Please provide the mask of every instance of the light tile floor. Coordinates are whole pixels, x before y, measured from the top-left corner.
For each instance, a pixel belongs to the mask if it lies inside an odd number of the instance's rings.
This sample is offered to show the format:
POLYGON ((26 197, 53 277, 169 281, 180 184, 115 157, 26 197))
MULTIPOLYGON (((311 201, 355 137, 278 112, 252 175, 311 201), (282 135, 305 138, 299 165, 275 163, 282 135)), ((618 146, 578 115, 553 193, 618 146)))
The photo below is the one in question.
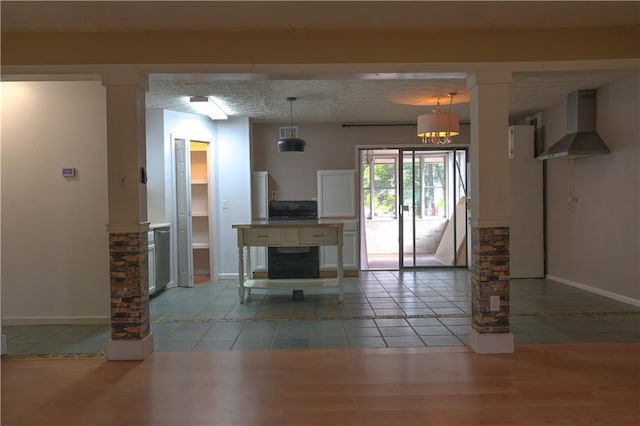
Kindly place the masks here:
MULTIPOLYGON (((461 269, 436 269, 414 272, 383 271, 363 272, 359 278, 345 278, 345 298, 343 304, 338 302, 335 289, 305 290, 305 301, 292 301, 290 291, 268 291, 254 290, 251 303, 238 304, 236 280, 222 280, 186 288, 168 289, 152 298, 150 306, 151 325, 156 351, 189 351, 328 348, 361 348, 453 346, 466 344, 470 321, 471 304, 469 271, 461 269)), ((511 280, 511 327, 516 344, 602 342, 640 342, 640 308, 545 279, 535 280, 511 280)), ((53 326, 3 326, 2 331, 7 335, 9 355, 22 356, 53 354, 103 354, 109 335, 109 325, 57 325, 53 326)))

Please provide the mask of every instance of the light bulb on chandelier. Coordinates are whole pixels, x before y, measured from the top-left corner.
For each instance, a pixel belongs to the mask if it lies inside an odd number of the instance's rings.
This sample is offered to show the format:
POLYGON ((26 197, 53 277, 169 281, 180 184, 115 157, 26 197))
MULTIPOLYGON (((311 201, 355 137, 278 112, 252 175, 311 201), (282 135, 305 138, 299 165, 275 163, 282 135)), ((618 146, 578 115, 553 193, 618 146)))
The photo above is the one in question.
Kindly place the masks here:
POLYGON ((422 138, 422 143, 429 144, 450 144, 453 137, 459 134, 459 119, 458 114, 450 112, 453 101, 453 97, 458 93, 454 92, 449 92, 450 99, 448 111, 444 113, 440 107, 440 103, 438 98, 436 109, 430 114, 423 114, 417 117, 417 136, 422 138))

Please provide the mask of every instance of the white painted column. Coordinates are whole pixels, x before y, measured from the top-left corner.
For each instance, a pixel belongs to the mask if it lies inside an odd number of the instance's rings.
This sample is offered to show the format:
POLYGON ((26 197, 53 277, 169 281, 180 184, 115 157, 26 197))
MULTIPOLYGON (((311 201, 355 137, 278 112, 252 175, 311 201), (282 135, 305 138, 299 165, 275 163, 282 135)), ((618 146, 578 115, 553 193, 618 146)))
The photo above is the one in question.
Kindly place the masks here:
POLYGON ((128 228, 133 224, 145 223, 147 219, 146 185, 140 180, 142 168, 146 167, 146 133, 145 94, 148 89, 148 77, 144 75, 134 74, 111 74, 103 76, 103 84, 106 88, 107 102, 108 179, 109 191, 109 226, 123 225, 128 228))
POLYGON ((469 345, 478 353, 508 353, 514 350, 513 336, 509 327, 509 219, 510 215, 508 161, 508 100, 511 72, 479 72, 469 77, 467 84, 471 94, 471 145, 470 149, 471 165, 471 199, 472 283, 472 322, 469 334, 469 345))
POLYGON ((153 350, 153 337, 150 331, 148 273, 148 237, 146 174, 146 134, 145 93, 148 89, 148 76, 134 73, 103 74, 103 84, 106 88, 107 110, 107 135, 109 215, 108 231, 109 235, 111 307, 111 338, 107 347, 107 355, 109 360, 140 360, 146 358, 153 350))
MULTIPOLYGON (((2 325, 0 320, 0 356, 5 355, 7 352, 7 342, 6 335, 2 334, 2 325)), ((1 210, 2 212, 1 205, 1 196, 0 199, 0 220, 1 218, 1 210)), ((1 273, 1 262, 0 265, 0 277, 2 276, 1 273)), ((1 163, 1 149, 0 151, 0 165, 1 163)), ((1 173, 0 175, 0 188, 1 186, 1 173)), ((0 228, 0 241, 1 239, 1 226, 0 228)), ((1 306, 0 308, 0 315, 1 313, 1 306)), ((1 253, 0 254, 0 259, 1 257, 1 253)), ((0 281, 0 285, 1 287, 1 283, 0 281)), ((0 317, 1 319, 1 314, 0 317)), ((1 247, 0 250, 1 251, 1 247)))
POLYGON ((508 106, 509 84, 511 80, 511 72, 484 72, 474 74, 469 77, 467 84, 471 97, 471 123, 470 130, 471 146, 470 150, 471 164, 471 189, 472 199, 471 220, 473 226, 509 226, 509 206, 508 133, 509 120, 508 113, 508 106))

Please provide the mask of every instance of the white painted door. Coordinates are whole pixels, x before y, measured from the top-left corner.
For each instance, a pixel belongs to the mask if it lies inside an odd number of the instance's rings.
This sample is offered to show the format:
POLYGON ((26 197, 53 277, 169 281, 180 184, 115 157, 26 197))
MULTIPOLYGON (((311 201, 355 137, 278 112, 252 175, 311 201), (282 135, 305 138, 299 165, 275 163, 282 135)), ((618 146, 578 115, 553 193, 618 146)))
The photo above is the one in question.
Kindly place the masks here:
POLYGON ((178 267, 178 286, 193 287, 193 268, 192 237, 191 206, 190 157, 189 140, 182 138, 174 138, 176 165, 176 194, 177 216, 177 245, 178 267))

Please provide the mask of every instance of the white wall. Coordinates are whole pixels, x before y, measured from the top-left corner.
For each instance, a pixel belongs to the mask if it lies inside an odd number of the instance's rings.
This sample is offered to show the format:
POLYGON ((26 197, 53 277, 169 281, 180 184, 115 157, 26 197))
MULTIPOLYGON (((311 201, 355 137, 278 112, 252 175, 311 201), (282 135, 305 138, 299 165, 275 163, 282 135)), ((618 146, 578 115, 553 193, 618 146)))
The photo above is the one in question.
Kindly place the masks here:
POLYGON ((100 82, 2 82, 2 147, 1 166, 2 228, 1 243, 2 319, 4 324, 32 323, 109 322, 109 265, 107 224, 108 220, 106 112, 106 92, 100 82), (78 174, 73 178, 62 178, 60 169, 66 166, 76 167, 78 174))
MULTIPOLYGON (((7 343, 6 336, 2 332, 2 323, 0 320, 0 355, 5 355, 7 352, 7 343)), ((2 278, 2 273, 1 260, 0 262, 0 300, 1 298, 2 278)), ((2 152, 1 148, 2 142, 1 144, 2 139, 0 137, 0 166, 2 162, 2 152)), ((0 224, 1 222, 2 215, 2 211, 1 204, 2 198, 0 196, 0 224)), ((2 318, 2 313, 1 302, 0 305, 0 318, 2 318)), ((0 188, 2 187, 2 183, 1 172, 0 175, 0 188)), ((1 242, 2 235, 1 231, 2 227, 0 225, 0 240, 1 242)), ((0 259, 2 258, 1 249, 2 245, 0 243, 0 259)), ((1 128, 1 120, 0 118, 0 130, 1 128)))
MULTIPOLYGON (((640 301, 640 274, 638 263, 640 256, 639 221, 640 215, 639 158, 640 130, 638 118, 640 114, 640 76, 635 76, 597 90, 597 131, 611 150, 610 154, 574 160, 546 160, 547 174, 547 217, 548 275, 570 283, 589 287, 601 293, 640 301), (572 210, 568 208, 568 199, 573 196, 577 197, 578 201, 572 210)), ((543 112, 543 122, 545 129, 545 147, 549 146, 561 138, 566 132, 566 101, 543 112)))
POLYGON ((236 230, 231 228, 233 224, 250 223, 251 219, 251 135, 249 118, 222 121, 218 122, 218 139, 216 159, 217 173, 215 180, 218 193, 216 210, 218 219, 215 240, 218 256, 216 256, 218 277, 231 278, 236 278, 238 257, 236 230), (226 201, 227 208, 223 208, 223 201, 226 201))
MULTIPOLYGON (((108 234, 106 228, 108 221, 106 99, 104 86, 97 82, 54 82, 2 83, 2 120, 1 185, 2 223, 1 246, 2 324, 53 323, 108 323, 110 318, 108 234), (70 179, 61 177, 61 167, 76 167, 78 176, 70 179)), ((168 222, 172 219, 174 190, 171 135, 216 142, 216 125, 206 117, 169 111, 147 111, 148 129, 147 157, 149 221, 168 222)), ((231 201, 228 209, 221 213, 221 237, 216 241, 218 253, 222 252, 219 269, 228 274, 237 272, 237 252, 227 247, 235 247, 235 235, 231 230, 231 224, 250 219, 249 123, 246 119, 231 120, 223 127, 220 138, 217 188, 224 187, 223 196, 231 201)))
MULTIPOLYGON (((271 189, 278 191, 278 199, 310 199, 317 196, 317 170, 353 169, 357 167, 355 146, 380 145, 411 145, 422 146, 416 134, 416 127, 411 125, 403 126, 379 126, 343 127, 341 123, 309 124, 298 124, 299 137, 306 141, 305 153, 278 153, 276 144, 279 136, 279 125, 267 124, 257 124, 253 126, 253 171, 269 171, 271 189)), ((469 125, 463 123, 460 127, 460 135, 455 137, 454 142, 458 144, 468 144, 470 140, 469 125)))
MULTIPOLYGON (((169 222, 175 224, 175 170, 172 137, 180 137, 200 141, 208 141, 213 143, 213 166, 211 180, 213 187, 212 211, 215 224, 212 237, 215 261, 214 270, 218 277, 235 277, 237 266, 236 233, 231 226, 235 223, 251 221, 250 162, 250 126, 248 118, 241 118, 215 122, 204 116, 165 110, 147 110, 147 163, 149 179, 148 195, 149 217, 150 222, 169 222), (226 208, 222 208, 222 200, 226 201, 226 208), (162 185, 158 188, 158 181, 162 181, 162 185)), ((177 282, 177 259, 175 226, 172 226, 172 281, 177 282)))
POLYGON ((148 221, 152 223, 165 223, 169 222, 171 218, 166 206, 167 194, 167 185, 165 177, 168 171, 165 166, 165 147, 164 122, 164 111, 159 109, 146 109, 146 168, 148 180, 147 183, 147 203, 148 221))
POLYGON ((152 223, 170 222, 175 214, 175 189, 173 177, 175 170, 174 157, 172 138, 177 137, 215 143, 216 135, 216 124, 206 116, 158 109, 146 109, 146 131, 147 167, 148 179, 147 190, 148 220, 152 223))
POLYGON ((173 142, 174 137, 205 141, 216 144, 216 124, 206 116, 165 110, 147 110, 147 164, 150 182, 148 193, 149 220, 153 223, 163 222, 172 224, 170 231, 171 245, 171 281, 177 282, 177 244, 176 221, 175 162, 173 142))

